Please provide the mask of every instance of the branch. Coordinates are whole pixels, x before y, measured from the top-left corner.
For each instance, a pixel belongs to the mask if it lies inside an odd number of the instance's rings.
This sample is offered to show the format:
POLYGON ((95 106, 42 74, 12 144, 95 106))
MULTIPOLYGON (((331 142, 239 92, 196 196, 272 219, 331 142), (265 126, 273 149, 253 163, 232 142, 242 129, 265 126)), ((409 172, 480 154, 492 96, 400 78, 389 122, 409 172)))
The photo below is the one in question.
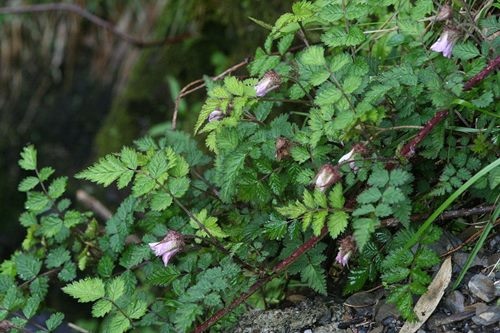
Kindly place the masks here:
POLYGON ((404 145, 400 152, 401 156, 407 159, 411 158, 416 152, 416 146, 429 134, 431 130, 445 118, 448 114, 448 110, 443 110, 436 113, 433 118, 430 119, 411 141, 404 145))
POLYGON ((500 56, 497 56, 496 58, 491 61, 490 62, 483 70, 473 77, 466 82, 463 89, 465 91, 471 90, 471 89, 482 81, 488 75, 497 68, 500 64, 500 56))
POLYGON ((87 192, 80 189, 76 191, 76 197, 77 201, 81 202, 86 208, 91 210, 103 220, 106 221, 110 219, 113 215, 111 211, 98 200, 87 192))
POLYGON ((108 31, 119 38, 135 46, 140 48, 161 46, 176 43, 190 37, 188 33, 159 40, 144 40, 120 31, 111 23, 87 11, 78 5, 66 3, 50 3, 46 4, 30 5, 11 7, 4 7, 0 8, 0 14, 22 14, 61 11, 72 13, 84 18, 96 25, 108 31))
MULTIPOLYGON (((477 207, 460 209, 452 211, 444 212, 438 219, 443 221, 460 217, 466 217, 468 216, 484 214, 492 212, 495 208, 494 204, 493 206, 481 206, 477 207)), ((384 226, 394 226, 400 223, 398 219, 394 218, 389 218, 380 222, 384 226)), ((425 219, 431 214, 417 214, 410 217, 411 221, 416 221, 425 219)))
POLYGON ((295 250, 292 254, 276 265, 272 274, 260 279, 251 286, 248 291, 242 294, 229 305, 216 313, 206 321, 195 328, 195 333, 200 333, 205 331, 225 315, 241 304, 276 275, 285 270, 288 266, 294 262, 304 253, 312 248, 327 235, 328 231, 326 225, 321 231, 320 235, 311 237, 308 241, 295 250))

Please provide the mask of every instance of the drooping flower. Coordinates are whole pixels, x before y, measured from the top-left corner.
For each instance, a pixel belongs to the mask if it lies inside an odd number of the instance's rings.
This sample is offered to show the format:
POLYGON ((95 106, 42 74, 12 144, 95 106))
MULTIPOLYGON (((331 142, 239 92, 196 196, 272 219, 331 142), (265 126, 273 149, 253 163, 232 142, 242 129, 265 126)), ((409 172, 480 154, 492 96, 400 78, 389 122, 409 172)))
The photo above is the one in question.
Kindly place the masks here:
POLYGON ((441 53, 444 57, 451 58, 452 52, 455 42, 457 38, 457 34, 455 30, 447 28, 443 32, 439 38, 430 48, 433 51, 441 53))
POLYGON ((445 4, 440 10, 436 16, 435 17, 435 21, 443 21, 451 18, 453 14, 453 12, 452 8, 449 4, 445 4))
POLYGON ((341 176, 337 166, 334 167, 330 164, 324 164, 319 171, 316 176, 314 181, 316 189, 323 191, 327 190, 331 185, 340 180, 341 176))
POLYGON ((224 113, 221 111, 217 109, 210 113, 208 118, 208 122, 211 122, 218 121, 224 118, 224 113))
POLYGON ((336 262, 345 267, 348 263, 349 259, 352 255, 356 249, 356 245, 353 236, 348 236, 340 240, 340 241, 338 253, 336 257, 336 262))
POLYGON ((283 137, 278 137, 276 141, 275 148, 275 156, 277 161, 281 161, 282 159, 287 158, 290 154, 290 152, 291 144, 289 140, 283 137))
POLYGON ((257 84, 255 87, 256 95, 257 97, 261 97, 264 96, 271 91, 279 87, 281 83, 281 79, 280 77, 275 71, 271 70, 271 71, 266 72, 263 77, 257 84))
POLYGON ((164 264, 166 266, 171 258, 177 253, 182 250, 185 244, 184 241, 184 237, 181 233, 171 230, 167 234, 162 241, 158 242, 150 243, 148 244, 151 249, 155 254, 157 256, 161 257, 164 264))
POLYGON ((359 170, 354 161, 356 153, 357 154, 364 155, 367 153, 367 149, 363 143, 356 143, 358 144, 354 144, 350 152, 344 155, 338 160, 338 164, 349 162, 349 165, 351 169, 355 172, 359 170))

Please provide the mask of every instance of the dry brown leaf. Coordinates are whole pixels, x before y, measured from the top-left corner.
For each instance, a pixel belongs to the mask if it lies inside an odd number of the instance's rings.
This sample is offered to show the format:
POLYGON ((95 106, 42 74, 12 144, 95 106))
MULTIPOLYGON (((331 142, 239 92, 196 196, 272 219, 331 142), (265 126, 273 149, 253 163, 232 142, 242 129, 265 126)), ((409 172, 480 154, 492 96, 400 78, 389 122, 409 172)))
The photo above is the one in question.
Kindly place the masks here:
POLYGON ((414 307, 414 311, 418 319, 416 322, 406 322, 400 331, 400 333, 415 333, 427 320, 434 311, 444 294, 445 290, 450 283, 452 272, 451 257, 448 257, 443 263, 440 269, 429 286, 427 292, 421 296, 414 307))

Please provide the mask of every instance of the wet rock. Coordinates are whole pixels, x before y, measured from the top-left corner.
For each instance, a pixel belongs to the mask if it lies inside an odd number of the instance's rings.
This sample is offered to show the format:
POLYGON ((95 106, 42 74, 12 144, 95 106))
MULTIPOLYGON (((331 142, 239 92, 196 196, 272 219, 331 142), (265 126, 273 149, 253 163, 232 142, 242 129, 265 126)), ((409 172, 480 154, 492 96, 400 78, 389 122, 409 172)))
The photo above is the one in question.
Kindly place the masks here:
POLYGON ((476 312, 476 314, 472 319, 476 324, 484 326, 488 326, 500 322, 500 307, 493 305, 493 306, 478 308, 476 312))
POLYGON ((461 292, 457 291, 454 291, 448 295, 445 299, 445 303, 449 310, 453 313, 459 313, 464 311, 464 297, 461 292))
POLYGON ((495 288, 494 283, 491 279, 484 275, 480 274, 475 274, 470 280, 468 284, 469 289, 472 294, 477 297, 486 302, 492 301, 495 297, 495 288))

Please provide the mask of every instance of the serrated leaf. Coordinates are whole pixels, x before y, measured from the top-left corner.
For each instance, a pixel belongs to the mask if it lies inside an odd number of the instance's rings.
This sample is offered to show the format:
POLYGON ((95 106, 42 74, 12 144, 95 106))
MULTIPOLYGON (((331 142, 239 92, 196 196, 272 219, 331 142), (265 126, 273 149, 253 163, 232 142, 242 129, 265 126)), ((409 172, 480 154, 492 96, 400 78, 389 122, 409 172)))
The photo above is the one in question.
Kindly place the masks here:
POLYGON ((359 195, 358 194, 357 200, 359 203, 364 204, 376 202, 382 197, 382 194, 378 188, 374 187, 370 187, 359 195))
POLYGON ((332 239, 336 239, 347 227, 348 223, 348 214, 342 211, 336 211, 328 217, 328 228, 330 235, 332 239))
POLYGON ((122 333, 128 330, 131 324, 130 323, 129 319, 128 319, 120 312, 116 312, 118 313, 113 314, 105 324, 103 330, 104 333, 122 333))
POLYGON ((47 268, 53 268, 58 267, 64 264, 65 262, 70 260, 71 258, 69 251, 62 247, 58 247, 58 248, 51 250, 47 256, 46 260, 46 264, 47 268))
POLYGON ((386 217, 392 214, 392 208, 388 205, 384 203, 380 203, 376 206, 375 211, 375 213, 377 217, 386 217))
POLYGON ((391 171, 390 176, 389 184, 397 187, 402 185, 406 183, 412 179, 413 178, 411 174, 404 170, 400 169, 395 169, 391 171))
POLYGON ((309 151, 305 147, 301 146, 293 146, 291 150, 290 149, 290 153, 294 161, 296 161, 299 163, 303 163, 311 158, 309 151))
POLYGON ((190 179, 186 177, 181 177, 179 178, 171 178, 168 183, 168 187, 170 192, 175 198, 179 198, 183 196, 187 191, 189 189, 190 183, 190 179))
POLYGON ((384 272, 382 276, 383 281, 386 283, 390 284, 394 283, 399 282, 406 279, 409 275, 410 273, 410 269, 403 267, 392 267, 392 268, 384 270, 384 272))
POLYGON ((36 216, 34 213, 30 212, 23 212, 20 217, 19 220, 22 226, 26 227, 27 228, 38 223, 37 222, 36 216))
POLYGON ((139 299, 135 299, 137 300, 132 301, 125 309, 124 311, 130 319, 140 319, 146 312, 148 305, 145 301, 139 299))
POLYGON ((42 264, 41 260, 37 258, 30 254, 21 253, 15 257, 16 271, 20 278, 26 281, 30 280, 37 276, 40 271, 42 264))
POLYGON ((360 267, 352 269, 351 269, 347 278, 347 282, 345 285, 344 289, 344 293, 352 293, 361 290, 368 279, 369 274, 368 273, 368 269, 365 267, 360 267))
POLYGON ((49 184, 48 193, 49 197, 53 200, 58 198, 65 192, 66 188, 67 181, 67 177, 59 177, 52 181, 50 185, 49 184))
POLYGON ((112 274, 114 267, 114 263, 112 258, 108 256, 104 255, 100 260, 97 266, 97 271, 101 277, 110 277, 112 274))
POLYGON ((345 202, 345 198, 344 198, 342 185, 341 183, 337 183, 331 190, 328 197, 331 207, 337 209, 342 209, 344 206, 345 202))
POLYGON ((160 211, 164 210, 170 206, 172 204, 173 200, 172 196, 168 193, 159 191, 153 194, 151 198, 150 204, 150 208, 155 211, 160 211))
POLYGON ((165 287, 169 285, 173 282, 179 277, 181 273, 179 272, 177 268, 172 265, 168 265, 167 267, 163 267, 159 269, 154 270, 151 274, 147 276, 147 280, 154 285, 165 287))
POLYGON ((83 303, 95 301, 105 296, 105 288, 104 284, 102 280, 98 278, 87 278, 74 282, 62 288, 63 291, 67 294, 78 300, 78 302, 83 303))
POLYGON ((27 319, 29 319, 35 315, 40 304, 40 298, 36 296, 30 296, 25 304, 22 311, 24 315, 27 319))
POLYGON ((374 168, 374 169, 368 180, 368 184, 373 186, 380 187, 384 187, 387 183, 389 180, 389 173, 387 170, 380 168, 374 168))
POLYGON ((123 162, 113 155, 107 155, 99 160, 99 161, 85 170, 77 174, 75 177, 79 179, 85 179, 102 185, 105 187, 109 186, 112 182, 116 180, 125 172, 129 171, 127 167, 123 163, 123 162))
POLYGON ((21 155, 21 159, 19 161, 19 165, 22 169, 27 170, 35 170, 37 166, 37 152, 33 145, 31 145, 24 147, 23 150, 20 155, 21 155))
POLYGON ((111 302, 105 299, 101 299, 92 305, 92 316, 96 318, 103 317, 108 313, 111 311, 113 306, 111 302))
POLYGON ((312 289, 321 294, 326 295, 326 280, 324 272, 322 268, 309 264, 301 270, 301 280, 305 282, 312 289))
POLYGON ((313 196, 309 191, 305 190, 304 189, 303 196, 303 202, 306 207, 310 209, 314 209, 317 207, 313 196))
POLYGON ((399 188, 391 186, 389 186, 384 192, 382 195, 382 199, 385 203, 392 204, 400 202, 406 199, 403 193, 399 188))
POLYGON ((45 324, 48 330, 50 331, 54 330, 59 326, 62 324, 64 317, 65 317, 63 313, 58 312, 53 314, 45 321, 45 324))
POLYGON ((343 88, 345 92, 349 94, 353 92, 360 87, 360 86, 362 82, 362 78, 358 76, 348 76, 343 83, 343 88))
POLYGON ((41 182, 45 181, 56 171, 51 167, 43 167, 39 172, 38 177, 41 182))
POLYGON ((328 214, 328 210, 324 210, 322 211, 317 212, 313 215, 312 222, 312 227, 313 233, 315 236, 319 236, 323 227, 325 223, 326 218, 328 214))
POLYGON ((39 184, 39 181, 37 177, 30 176, 25 178, 19 183, 18 190, 18 191, 22 192, 26 192, 32 189, 39 184))
POLYGON ((136 169, 138 165, 138 157, 137 153, 134 149, 124 146, 121 151, 120 154, 120 159, 126 167, 132 170, 136 169))
POLYGON ((51 202, 50 201, 48 197, 44 194, 40 192, 28 192, 27 195, 27 200, 25 203, 25 209, 33 212, 36 213, 40 212, 48 208, 51 202))
POLYGON ((72 280, 76 278, 76 266, 73 262, 69 261, 67 261, 64 265, 62 270, 58 273, 58 277, 61 281, 66 282, 72 281, 72 280))
POLYGON ((133 183, 132 192, 135 197, 139 197, 148 193, 153 190, 156 186, 157 185, 154 179, 147 175, 143 174, 138 174, 135 178, 133 183))
POLYGON ((358 249, 362 251, 364 247, 370 239, 371 235, 375 230, 375 227, 379 225, 379 221, 374 219, 366 218, 358 218, 353 221, 354 235, 358 249))
POLYGON ((311 46, 305 49, 301 55, 300 56, 300 61, 305 65, 318 66, 322 66, 325 64, 324 51, 323 47, 315 45, 316 46, 311 46))
POLYGON ((116 301, 124 294, 125 290, 125 285, 124 281, 122 277, 118 276, 112 280, 107 283, 106 294, 106 295, 110 300, 115 302, 116 301))
POLYGON ((478 49, 475 45, 470 42, 467 42, 463 43, 457 43, 453 48, 453 54, 454 56, 459 58, 462 60, 468 60, 476 57, 480 55, 480 53, 478 49))

